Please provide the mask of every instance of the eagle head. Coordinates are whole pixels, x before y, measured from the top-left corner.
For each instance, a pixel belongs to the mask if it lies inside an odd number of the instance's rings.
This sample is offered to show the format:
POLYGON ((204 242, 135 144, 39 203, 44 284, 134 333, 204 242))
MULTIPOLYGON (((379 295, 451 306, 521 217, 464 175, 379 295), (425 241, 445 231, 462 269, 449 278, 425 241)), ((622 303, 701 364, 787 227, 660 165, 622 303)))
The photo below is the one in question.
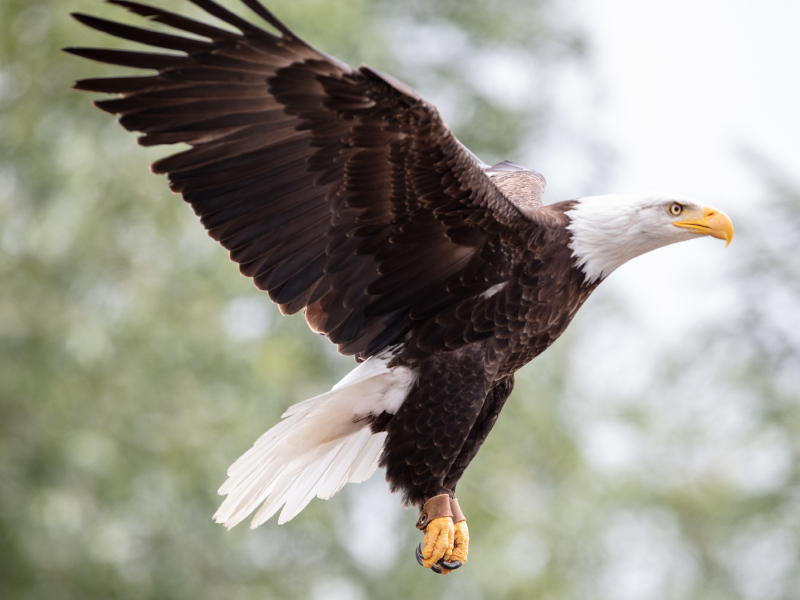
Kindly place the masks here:
POLYGON ((721 211, 688 197, 674 194, 656 193, 644 195, 610 195, 582 198, 567 213, 571 222, 567 227, 571 235, 570 246, 576 259, 576 266, 584 272, 587 281, 592 282, 606 277, 617 268, 634 257, 667 245, 703 236, 709 236, 725 240, 728 245, 733 237, 733 226, 729 217, 721 211))

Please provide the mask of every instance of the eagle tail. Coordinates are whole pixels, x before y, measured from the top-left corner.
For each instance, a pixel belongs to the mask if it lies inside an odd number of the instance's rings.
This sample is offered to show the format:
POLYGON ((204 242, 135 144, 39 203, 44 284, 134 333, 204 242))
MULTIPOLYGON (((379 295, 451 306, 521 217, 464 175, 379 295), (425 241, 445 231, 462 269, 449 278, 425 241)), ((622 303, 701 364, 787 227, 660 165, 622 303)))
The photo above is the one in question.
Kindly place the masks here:
POLYGON ((376 469, 386 435, 385 431, 374 434, 370 426, 374 418, 385 412, 395 414, 404 400, 415 378, 413 371, 403 367, 388 367, 389 355, 371 357, 352 371, 329 392, 293 405, 282 415, 283 420, 260 437, 252 447, 228 469, 229 478, 218 491, 227 497, 215 514, 214 519, 230 528, 244 519, 260 504, 264 502, 251 522, 252 529, 265 522, 284 505, 278 523, 285 523, 296 515, 316 496, 325 499, 332 497, 348 482, 360 482, 369 478, 376 469))

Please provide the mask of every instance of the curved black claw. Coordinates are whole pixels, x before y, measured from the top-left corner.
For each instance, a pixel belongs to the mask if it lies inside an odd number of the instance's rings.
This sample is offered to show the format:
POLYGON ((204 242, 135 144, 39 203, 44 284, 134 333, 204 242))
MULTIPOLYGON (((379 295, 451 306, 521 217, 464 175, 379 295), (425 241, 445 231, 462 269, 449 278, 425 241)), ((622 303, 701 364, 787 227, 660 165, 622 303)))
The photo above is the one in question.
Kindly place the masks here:
MULTIPOLYGON (((443 573, 442 567, 446 568, 450 570, 454 570, 462 566, 462 562, 457 560, 452 562, 446 562, 443 557, 435 564, 430 569, 439 575, 443 573)), ((422 549, 420 544, 415 551, 417 562, 424 567, 423 560, 422 549)))

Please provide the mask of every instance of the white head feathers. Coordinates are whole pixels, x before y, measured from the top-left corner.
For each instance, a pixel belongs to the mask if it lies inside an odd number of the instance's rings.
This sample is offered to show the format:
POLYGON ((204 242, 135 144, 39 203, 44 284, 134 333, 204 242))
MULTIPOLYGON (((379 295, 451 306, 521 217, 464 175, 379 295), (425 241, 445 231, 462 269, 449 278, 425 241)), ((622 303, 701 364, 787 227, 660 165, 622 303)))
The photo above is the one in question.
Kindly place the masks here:
POLYGON ((674 243, 699 237, 699 233, 672 224, 682 218, 670 213, 670 206, 677 203, 688 211, 703 213, 703 204, 691 198, 675 194, 656 193, 643 195, 610 195, 582 198, 574 208, 567 213, 572 223, 566 228, 573 234, 570 245, 577 260, 577 265, 586 274, 586 280, 592 282, 605 277, 630 259, 655 249, 674 243))

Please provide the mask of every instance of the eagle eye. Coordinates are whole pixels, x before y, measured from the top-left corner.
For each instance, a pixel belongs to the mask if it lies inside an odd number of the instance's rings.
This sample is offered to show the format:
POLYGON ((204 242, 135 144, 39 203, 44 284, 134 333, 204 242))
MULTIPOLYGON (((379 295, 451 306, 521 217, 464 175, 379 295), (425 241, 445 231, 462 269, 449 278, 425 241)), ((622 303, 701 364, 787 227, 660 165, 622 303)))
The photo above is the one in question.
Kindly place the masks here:
POLYGON ((677 203, 672 203, 671 205, 670 203, 668 210, 671 215, 676 216, 680 215, 683 211, 683 207, 681 204, 677 203))

